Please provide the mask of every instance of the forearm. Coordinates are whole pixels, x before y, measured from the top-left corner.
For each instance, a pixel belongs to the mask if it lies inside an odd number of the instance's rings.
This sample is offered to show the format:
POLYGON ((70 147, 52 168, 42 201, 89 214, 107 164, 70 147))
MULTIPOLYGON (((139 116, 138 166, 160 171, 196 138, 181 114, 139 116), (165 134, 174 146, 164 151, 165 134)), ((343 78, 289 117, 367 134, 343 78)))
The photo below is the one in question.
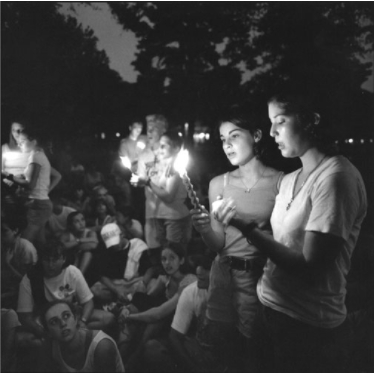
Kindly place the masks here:
POLYGON ((61 174, 57 171, 53 169, 53 172, 51 168, 50 184, 49 188, 49 192, 51 192, 57 185, 61 180, 62 178, 61 174))
POLYGON ((79 250, 84 251, 91 251, 96 249, 98 244, 98 242, 84 242, 80 241, 80 243, 78 247, 79 250))
POLYGON ((163 202, 168 203, 172 202, 174 197, 172 194, 171 194, 166 190, 160 187, 150 180, 148 184, 150 188, 163 202))
POLYGON ((82 318, 86 318, 84 319, 89 320, 91 316, 94 309, 94 304, 92 299, 87 302, 83 304, 82 314, 82 318))
POLYGON ((111 279, 105 276, 102 276, 100 281, 114 294, 117 295, 117 288, 113 283, 111 279))
POLYGON ((201 236, 205 244, 213 251, 220 253, 224 246, 225 242, 224 236, 221 235, 216 232, 211 228, 210 228, 206 231, 201 233, 201 236))

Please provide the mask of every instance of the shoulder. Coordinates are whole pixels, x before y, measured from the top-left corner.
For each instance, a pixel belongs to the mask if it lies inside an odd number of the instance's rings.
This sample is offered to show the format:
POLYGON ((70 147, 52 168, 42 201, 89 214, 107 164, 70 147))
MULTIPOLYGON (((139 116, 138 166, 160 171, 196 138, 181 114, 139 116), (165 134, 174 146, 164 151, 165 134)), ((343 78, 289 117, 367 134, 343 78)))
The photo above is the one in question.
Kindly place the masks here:
POLYGON ((192 274, 187 274, 181 281, 180 283, 180 287, 185 287, 191 284, 196 281, 197 281, 197 279, 196 275, 192 274))
POLYGON ((94 359, 95 365, 98 371, 100 371, 103 369, 108 368, 108 364, 113 364, 114 360, 116 362, 117 348, 114 341, 108 335, 101 331, 100 331, 95 335, 94 340, 99 340, 95 348, 94 359))
POLYGON ((222 190, 224 185, 224 178, 226 174, 222 174, 215 177, 210 181, 209 186, 210 190, 215 191, 219 190, 218 189, 222 190))

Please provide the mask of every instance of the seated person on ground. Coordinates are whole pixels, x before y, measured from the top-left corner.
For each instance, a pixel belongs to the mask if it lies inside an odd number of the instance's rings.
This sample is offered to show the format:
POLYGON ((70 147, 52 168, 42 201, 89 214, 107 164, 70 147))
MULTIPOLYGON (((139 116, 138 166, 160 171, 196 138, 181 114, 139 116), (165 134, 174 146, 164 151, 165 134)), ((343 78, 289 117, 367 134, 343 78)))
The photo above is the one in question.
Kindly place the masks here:
POLYGON ((38 258, 36 249, 30 241, 20 237, 20 232, 26 225, 26 220, 21 217, 8 217, 3 219, 1 226, 1 259, 1 293, 2 307, 11 308, 16 308, 17 304, 19 284, 26 273, 37 261, 38 258))
POLYGON ((134 214, 133 208, 129 206, 117 210, 119 211, 116 215, 118 225, 121 225, 125 231, 125 235, 128 239, 137 238, 144 240, 144 233, 143 228, 140 222, 133 218, 134 214))
POLYGON ((88 222, 88 225, 94 225, 94 221, 95 219, 94 215, 95 209, 95 205, 98 201, 102 201, 106 204, 108 213, 115 216, 116 210, 116 206, 114 198, 108 194, 107 188, 103 185, 97 185, 92 191, 90 196, 85 199, 82 212, 83 212, 88 222))
POLYGON ((79 183, 73 183, 69 189, 70 189, 65 197, 66 202, 66 206, 70 207, 78 211, 83 211, 84 203, 87 198, 83 185, 79 183))
POLYGON ((207 364, 210 360, 210 355, 199 346, 196 336, 204 323, 205 313, 208 294, 210 267, 211 268, 212 260, 207 256, 197 255, 190 258, 193 264, 196 269, 197 281, 189 285, 183 290, 179 298, 168 339, 168 337, 150 340, 145 347, 143 357, 140 361, 141 363, 137 368, 141 370, 156 372, 175 371, 198 371, 208 369, 215 372, 213 364, 207 364))
MULTIPOLYGON (((101 280, 95 284, 91 289, 96 300, 102 303, 118 302, 126 304, 129 300, 129 294, 131 295, 135 289, 145 289, 144 282, 150 282, 144 277, 139 277, 139 267, 142 254, 146 254, 146 260, 148 247, 142 240, 136 238, 129 240, 125 238, 123 230, 115 223, 105 225, 101 231, 101 236, 104 242, 106 249, 101 252, 100 265, 99 269, 101 280)), ((143 268, 142 273, 147 269, 143 268)))
POLYGON ((112 215, 108 212, 108 210, 107 206, 105 202, 101 200, 97 200, 95 204, 94 215, 93 213, 94 221, 94 225, 89 228, 94 231, 98 234, 105 225, 111 223, 115 223, 116 221, 116 217, 112 215))
POLYGON ((94 330, 101 329, 106 330, 115 323, 114 316, 110 313, 102 310, 94 309, 93 296, 80 270, 73 265, 67 265, 66 261, 65 250, 62 244, 57 241, 50 241, 43 246, 40 251, 38 263, 24 276, 20 284, 17 311, 21 324, 34 334, 39 339, 46 337, 46 332, 37 320, 35 315, 46 303, 62 299, 79 304, 82 309, 82 315, 80 322, 89 328, 94 330))
POLYGON ((63 244, 67 253, 68 264, 73 264, 80 269, 83 274, 86 274, 93 257, 93 250, 97 249, 98 243, 98 239, 96 233, 90 229, 86 227, 86 222, 83 214, 77 210, 68 215, 67 222, 67 230, 61 235, 60 240, 63 244))
POLYGON ((80 327, 79 319, 77 310, 72 304, 62 300, 58 300, 46 305, 41 312, 41 322, 48 335, 50 338, 44 343, 39 365, 39 371, 49 372, 56 368, 60 371, 69 372, 73 371, 90 372, 125 372, 124 367, 118 350, 114 340, 102 331, 98 330, 90 330, 80 327))
POLYGON ((196 275, 185 273, 185 253, 184 248, 176 243, 169 243, 166 247, 162 249, 161 260, 165 274, 160 276, 148 285, 147 293, 136 292, 133 297, 131 305, 122 308, 119 318, 119 322, 122 326, 118 342, 121 355, 126 362, 131 355, 130 366, 138 360, 145 344, 149 339, 154 338, 164 332, 168 332, 172 317, 178 301, 179 296, 184 288, 196 280, 196 275))
POLYGON ((64 232, 66 231, 67 227, 67 218, 70 213, 75 211, 75 209, 64 205, 62 198, 59 192, 53 192, 50 196, 53 206, 52 214, 49 219, 47 223, 47 233, 53 238, 59 239, 64 232))

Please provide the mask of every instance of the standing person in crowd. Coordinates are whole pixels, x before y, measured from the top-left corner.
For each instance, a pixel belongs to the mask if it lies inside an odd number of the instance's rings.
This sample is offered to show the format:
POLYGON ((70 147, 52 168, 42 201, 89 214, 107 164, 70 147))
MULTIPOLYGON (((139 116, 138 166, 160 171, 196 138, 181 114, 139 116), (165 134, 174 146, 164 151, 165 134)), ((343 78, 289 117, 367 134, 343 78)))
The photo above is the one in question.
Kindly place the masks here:
POLYGON ((188 208, 185 203, 187 196, 187 191, 179 175, 174 169, 174 162, 178 153, 181 149, 182 145, 182 140, 177 132, 168 131, 161 136, 160 141, 158 157, 159 161, 156 166, 151 168, 148 176, 145 182, 146 187, 156 203, 153 207, 153 225, 155 229, 154 234, 157 236, 153 238, 164 247, 167 242, 173 242, 180 243, 187 251, 187 246, 191 238, 191 232, 192 226, 188 208))
POLYGON ((266 258, 252 242, 248 241, 241 231, 220 221, 217 214, 218 208, 223 201, 228 202, 228 206, 236 206, 238 215, 246 222, 257 221, 266 235, 271 235, 270 219, 278 189, 283 173, 275 170, 266 164, 267 147, 268 143, 267 134, 263 127, 261 119, 256 114, 234 111, 221 121, 219 128, 223 149, 230 163, 237 168, 231 172, 218 176, 211 180, 209 188, 210 214, 201 205, 201 210, 192 210, 193 224, 209 248, 218 253, 211 270, 210 287, 207 309, 208 327, 211 330, 214 344, 220 340, 224 343, 228 332, 232 339, 232 322, 236 323, 237 328, 246 341, 247 350, 244 355, 253 369, 257 369, 256 364, 257 359, 255 333, 256 317, 259 306, 259 302, 256 292, 256 284, 262 273, 266 258))
POLYGON ((99 171, 95 162, 90 161, 86 163, 84 175, 84 179, 83 181, 86 192, 89 193, 96 187, 105 183, 105 178, 102 172, 99 171))
POLYGON ((144 148, 145 150, 147 139, 145 135, 141 135, 143 128, 143 124, 141 120, 134 120, 129 127, 129 136, 121 140, 119 148, 118 153, 120 157, 128 157, 131 164, 131 171, 136 173, 138 166, 138 162, 139 156, 144 148))
POLYGON ((67 229, 61 236, 60 240, 64 246, 67 252, 68 264, 74 264, 85 275, 93 259, 93 255, 92 251, 96 249, 99 243, 96 232, 86 227, 86 221, 84 215, 78 211, 74 211, 69 214, 67 218, 67 229))
POLYGON ((24 129, 18 138, 19 145, 23 153, 30 153, 26 167, 22 175, 15 175, 7 173, 7 179, 13 181, 17 184, 22 186, 26 191, 28 197, 27 208, 27 216, 28 224, 22 235, 22 237, 34 243, 38 241, 45 243, 45 226, 52 212, 52 204, 49 198, 48 194, 58 184, 61 179, 61 175, 56 170, 52 168, 41 146, 40 136, 34 131, 30 129, 24 129))
POLYGON ((366 192, 360 173, 346 158, 336 155, 335 149, 327 133, 327 124, 312 94, 299 91, 286 91, 271 98, 268 103, 268 110, 271 123, 271 133, 279 147, 282 155, 287 158, 299 157, 303 167, 283 178, 271 219, 273 237, 262 233, 262 223, 255 220, 245 222, 238 213, 239 206, 224 205, 220 215, 224 222, 236 227, 269 259, 257 289, 259 298, 263 306, 263 317, 266 327, 275 347, 275 366, 278 372, 320 372, 341 372, 345 370, 338 360, 326 353, 327 347, 336 345, 343 336, 347 311, 345 305, 346 277, 350 268, 351 258, 367 208, 366 192))
MULTIPOLYGON (((24 125, 17 121, 11 123, 11 130, 9 136, 9 142, 2 145, 2 172, 4 172, 15 175, 19 175, 23 174, 28 162, 29 154, 28 152, 22 152, 18 142, 21 132, 25 129, 24 125)), ((4 183, 9 187, 14 183, 10 180, 6 179, 5 178, 4 183)))
POLYGON ((37 316, 39 310, 47 303, 56 300, 64 300, 77 303, 82 309, 80 323, 85 325, 90 329, 94 330, 101 329, 108 330, 115 322, 114 316, 108 312, 94 308, 93 296, 80 270, 73 265, 67 265, 64 247, 59 242, 51 241, 44 245, 41 249, 38 263, 23 278, 20 285, 17 311, 21 324, 34 334, 38 339, 42 339, 46 337, 46 330, 39 324, 37 316))
MULTIPOLYGON (((138 187, 142 187, 146 186, 146 182, 154 175, 156 165, 160 162, 157 156, 159 148, 161 136, 165 133, 168 127, 168 123, 165 117, 162 115, 155 114, 146 116, 147 126, 147 133, 148 145, 142 152, 139 157, 137 177, 133 177, 131 181, 132 185, 138 187)), ((156 194, 154 194, 150 188, 146 187, 145 190, 145 239, 148 246, 153 252, 155 258, 153 258, 155 263, 159 262, 160 258, 160 253, 161 243, 156 239, 158 238, 155 210, 158 198, 156 194)))
POLYGON ((112 338, 100 330, 90 330, 80 327, 79 316, 75 306, 63 300, 57 300, 46 305, 41 312, 41 321, 50 339, 46 341, 43 347, 43 352, 40 356, 39 371, 45 372, 49 372, 55 369, 57 364, 59 371, 66 372, 125 372, 121 358, 115 342, 112 338))

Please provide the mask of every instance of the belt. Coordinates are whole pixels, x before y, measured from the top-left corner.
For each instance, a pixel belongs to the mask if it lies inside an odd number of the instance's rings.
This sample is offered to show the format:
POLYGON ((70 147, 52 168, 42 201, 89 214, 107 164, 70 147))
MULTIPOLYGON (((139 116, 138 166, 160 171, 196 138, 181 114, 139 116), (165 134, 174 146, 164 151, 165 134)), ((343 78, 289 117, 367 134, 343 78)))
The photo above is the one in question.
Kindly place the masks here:
POLYGON ((262 269, 264 265, 264 261, 261 258, 245 259, 238 257, 231 256, 227 256, 229 265, 231 269, 233 269, 245 271, 250 271, 256 269, 262 269))

